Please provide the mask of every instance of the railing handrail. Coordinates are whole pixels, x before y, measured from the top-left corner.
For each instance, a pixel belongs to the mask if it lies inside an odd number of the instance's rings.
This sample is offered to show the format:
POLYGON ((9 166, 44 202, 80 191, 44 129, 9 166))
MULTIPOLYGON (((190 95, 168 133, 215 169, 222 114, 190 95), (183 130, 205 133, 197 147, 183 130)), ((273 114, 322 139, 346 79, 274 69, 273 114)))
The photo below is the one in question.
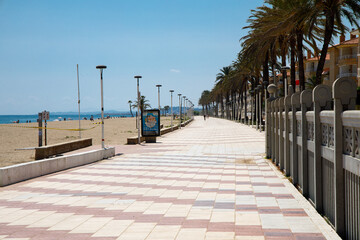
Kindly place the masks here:
POLYGON ((306 120, 309 122, 313 122, 314 120, 314 111, 309 111, 307 112, 306 113, 306 120))
POLYGON ((351 127, 360 128, 360 111, 356 110, 348 110, 343 112, 342 115, 343 126, 347 127, 351 127))
POLYGON ((332 110, 324 110, 326 111, 321 111, 320 114, 320 122, 323 123, 333 125, 334 121, 334 111, 332 110))

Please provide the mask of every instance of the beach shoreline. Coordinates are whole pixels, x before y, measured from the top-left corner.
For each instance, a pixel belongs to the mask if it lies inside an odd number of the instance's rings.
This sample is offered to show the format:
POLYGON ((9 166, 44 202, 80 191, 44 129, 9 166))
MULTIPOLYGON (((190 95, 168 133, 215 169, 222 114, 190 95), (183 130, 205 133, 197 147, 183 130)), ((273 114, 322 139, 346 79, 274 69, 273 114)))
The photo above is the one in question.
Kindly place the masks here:
MULTIPOLYGON (((0 124, 0 167, 3 167, 26 162, 34 161, 35 152, 34 148, 38 146, 38 122, 32 122, 30 123, 22 123, 0 124)), ((116 145, 126 144, 127 138, 137 135, 136 122, 136 117, 115 117, 104 120, 105 138, 105 145, 109 146, 116 145)), ((79 121, 74 119, 67 121, 47 121, 47 145, 66 142, 73 140, 79 139, 79 131, 73 131, 73 129, 78 129, 79 121)), ((101 124, 95 124, 101 122, 97 119, 93 121, 87 120, 81 120, 81 129, 86 129, 81 132, 81 138, 93 138, 93 145, 101 145, 101 124)), ((161 117, 161 123, 166 127, 170 126, 171 118, 169 117, 161 117)), ((178 124, 179 120, 174 120, 173 125, 178 124)), ((43 130, 43 136, 45 134, 43 130)))

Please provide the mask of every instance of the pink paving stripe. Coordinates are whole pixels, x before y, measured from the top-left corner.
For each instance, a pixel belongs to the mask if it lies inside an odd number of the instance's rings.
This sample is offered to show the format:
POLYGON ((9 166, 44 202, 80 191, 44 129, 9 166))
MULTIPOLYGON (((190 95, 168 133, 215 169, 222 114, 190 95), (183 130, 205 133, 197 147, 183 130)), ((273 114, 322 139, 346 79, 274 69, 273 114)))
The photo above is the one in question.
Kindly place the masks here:
POLYGON ((326 238, 320 233, 295 233, 294 235, 296 239, 297 240, 325 240, 326 238))
POLYGON ((261 225, 240 225, 235 227, 235 235, 238 236, 264 236, 263 231, 261 225))
POLYGON ((302 209, 283 209, 281 210, 284 216, 308 216, 306 212, 302 209))
POLYGON ((258 210, 259 214, 274 214, 281 213, 281 211, 279 207, 258 207, 258 210))
POLYGON ((222 223, 223 222, 219 222, 213 223, 215 222, 209 222, 207 229, 207 231, 214 232, 235 232, 235 223, 231 223, 226 222, 222 223))
POLYGON ((294 199, 294 196, 290 194, 273 194, 274 197, 278 199, 294 199))
POLYGON ((258 211, 258 209, 257 205, 240 205, 236 204, 235 209, 239 211, 258 211))

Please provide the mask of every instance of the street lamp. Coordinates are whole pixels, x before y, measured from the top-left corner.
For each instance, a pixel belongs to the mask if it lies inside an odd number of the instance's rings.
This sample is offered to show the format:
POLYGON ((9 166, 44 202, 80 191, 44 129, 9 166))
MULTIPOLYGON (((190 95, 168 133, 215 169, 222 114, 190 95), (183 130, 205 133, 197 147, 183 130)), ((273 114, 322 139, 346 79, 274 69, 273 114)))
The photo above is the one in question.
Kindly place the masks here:
POLYGON ((138 112, 137 117, 137 121, 138 137, 138 144, 140 144, 141 143, 140 138, 140 118, 139 120, 140 114, 140 100, 139 83, 139 79, 143 77, 141 76, 135 76, 133 77, 137 79, 137 114, 138 112))
POLYGON ((180 124, 180 130, 181 128, 181 122, 182 124, 181 117, 181 95, 183 94, 178 94, 179 98, 179 110, 180 124))
POLYGON ((275 84, 271 84, 269 85, 268 85, 267 89, 268 93, 269 91, 270 97, 274 97, 275 93, 277 89, 276 85, 275 84))
POLYGON ((100 73, 101 89, 101 117, 102 125, 101 123, 102 127, 102 148, 105 148, 104 143, 104 113, 103 96, 103 70, 107 68, 105 65, 99 65, 95 67, 98 69, 100 69, 100 73))
POLYGON ((189 117, 189 112, 188 114, 189 110, 189 100, 190 99, 186 98, 186 106, 185 104, 186 112, 186 117, 189 117))
POLYGON ((158 89, 158 106, 160 113, 161 116, 161 112, 160 99, 160 87, 162 87, 162 85, 156 85, 156 86, 158 89))
POLYGON ((169 92, 171 93, 171 131, 173 131, 173 94, 174 90, 170 90, 169 92))
POLYGON ((283 66, 282 65, 281 70, 283 70, 283 75, 285 71, 284 82, 285 80, 284 86, 285 90, 284 92, 286 97, 288 95, 288 91, 287 80, 287 70, 291 69, 290 68, 289 66, 283 66))
POLYGON ((185 102, 186 96, 183 96, 183 106, 182 104, 183 109, 184 123, 186 119, 186 115, 185 102))

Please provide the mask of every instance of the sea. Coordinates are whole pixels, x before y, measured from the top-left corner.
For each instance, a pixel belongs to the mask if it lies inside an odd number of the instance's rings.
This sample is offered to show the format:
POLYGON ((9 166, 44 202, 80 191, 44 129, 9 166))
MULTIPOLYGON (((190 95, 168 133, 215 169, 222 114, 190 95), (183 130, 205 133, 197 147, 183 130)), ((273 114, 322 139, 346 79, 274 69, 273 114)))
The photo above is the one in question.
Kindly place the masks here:
MULTIPOLYGON (((37 122, 38 116, 39 115, 0 115, 0 124, 10 124, 19 121, 19 123, 33 122, 37 122)), ((56 113, 52 114, 50 111, 49 120, 47 121, 59 121, 78 120, 79 118, 78 113, 56 113)), ((94 119, 96 119, 101 118, 101 113, 84 113, 79 115, 81 119, 85 119, 85 118, 89 120, 92 115, 94 119)), ((106 113, 105 112, 104 117, 110 116, 108 117, 132 117, 130 113, 123 112, 121 113, 106 113)))

